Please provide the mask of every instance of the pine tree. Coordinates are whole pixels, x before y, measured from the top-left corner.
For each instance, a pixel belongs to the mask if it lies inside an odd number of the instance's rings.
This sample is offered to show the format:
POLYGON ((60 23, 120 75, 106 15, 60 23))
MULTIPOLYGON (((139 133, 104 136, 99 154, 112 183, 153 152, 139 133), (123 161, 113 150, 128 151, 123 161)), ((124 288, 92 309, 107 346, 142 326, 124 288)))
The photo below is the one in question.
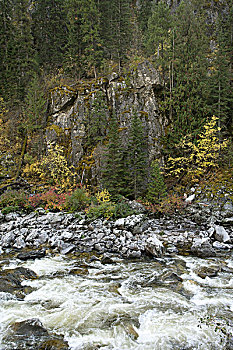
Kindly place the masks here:
POLYGON ((28 87, 27 93, 23 104, 20 125, 21 135, 22 141, 21 152, 18 164, 16 178, 19 176, 26 152, 29 147, 30 149, 31 156, 39 156, 43 143, 43 134, 39 131, 42 131, 42 123, 45 111, 46 105, 46 101, 43 90, 40 87, 39 77, 35 73, 28 87))
POLYGON ((104 94, 100 91, 93 93, 92 97, 86 118, 86 128, 87 140, 86 144, 87 148, 89 148, 93 149, 99 142, 103 141, 106 135, 106 129, 108 113, 108 110, 104 94))
POLYGON ((33 23, 33 34, 35 43, 35 47, 37 51, 37 57, 39 64, 48 70, 54 68, 61 67, 63 60, 63 56, 65 51, 65 47, 67 42, 67 33, 65 15, 63 7, 63 0, 38 0, 33 3, 33 9, 32 13, 33 23))
POLYGON ((148 169, 147 162, 147 146, 146 139, 142 123, 138 115, 135 112, 132 117, 132 123, 129 134, 128 153, 128 166, 130 177, 129 187, 133 196, 135 199, 140 196, 145 194, 147 183, 147 167, 148 169))
POLYGON ((103 45, 105 53, 106 53, 105 57, 113 61, 118 63, 118 70, 121 71, 122 63, 126 60, 127 54, 130 49, 130 45, 132 36, 131 13, 130 2, 127 0, 112 0, 114 1, 102 0, 99 7, 101 12, 100 25, 101 23, 101 37, 103 41, 103 45))
POLYGON ((148 23, 148 21, 151 16, 152 6, 153 0, 144 1, 142 0, 139 2, 138 11, 138 20, 141 31, 144 36, 147 31, 148 23))
POLYGON ((233 43, 230 38, 233 25, 232 17, 233 13, 233 6, 227 10, 229 11, 227 15, 219 14, 219 18, 216 22, 215 35, 215 48, 213 51, 211 58, 211 65, 209 69, 209 84, 210 92, 208 100, 212 114, 218 115, 218 126, 222 128, 224 132, 229 131, 233 125, 232 118, 232 111, 233 103, 231 82, 232 78, 231 64, 233 43))
POLYGON ((148 29, 146 35, 146 40, 145 44, 147 51, 150 55, 154 54, 157 58, 158 67, 160 64, 163 74, 163 78, 165 78, 165 70, 169 71, 168 70, 169 65, 171 58, 171 37, 173 29, 173 25, 169 7, 167 6, 166 2, 162 1, 154 5, 151 16, 148 21, 148 29))
POLYGON ((103 54, 102 51, 102 46, 100 37, 99 20, 99 12, 94 0, 67 0, 65 4, 67 15, 68 40, 66 60, 66 69, 72 71, 80 77, 83 73, 97 77, 97 69, 101 63, 103 54))
POLYGON ((201 13, 198 10, 191 2, 187 3, 182 2, 175 13, 175 23, 172 56, 173 67, 172 82, 167 89, 163 106, 168 116, 170 116, 170 128, 167 129, 167 134, 165 140, 165 146, 168 154, 176 152, 179 154, 179 148, 175 146, 184 135, 190 133, 195 138, 198 133, 205 122, 206 118, 211 114, 207 102, 207 98, 209 93, 207 80, 209 49, 209 41, 208 43, 206 24, 201 13))
POLYGON ((119 129, 117 120, 115 114, 113 114, 110 119, 109 128, 108 140, 105 163, 103 173, 103 183, 109 192, 113 197, 120 194, 124 195, 128 193, 128 187, 127 180, 128 174, 127 169, 125 163, 124 151, 119 136, 119 129))
POLYGON ((149 202, 154 204, 160 202, 160 200, 166 196, 166 186, 157 161, 153 161, 151 165, 151 170, 150 179, 148 187, 147 198, 149 202))
POLYGON ((5 1, 1 2, 1 10, 0 23, 3 35, 1 38, 3 51, 1 53, 1 61, 0 65, 1 69, 1 78, 3 81, 2 92, 6 100, 14 101, 15 106, 22 101, 24 96, 26 87, 29 81, 34 68, 34 60, 33 39, 31 29, 31 19, 29 11, 29 4, 27 0, 16 0, 12 1, 5 1))
POLYGON ((0 2, 0 30, 1 34, 0 39, 0 48, 1 46, 0 55, 0 82, 1 80, 0 89, 0 93, 4 98, 6 102, 9 97, 10 93, 10 89, 11 83, 13 79, 13 75, 9 69, 10 63, 10 55, 9 48, 14 45, 10 43, 13 39, 13 32, 12 13, 13 5, 11 1, 4 0, 0 2))

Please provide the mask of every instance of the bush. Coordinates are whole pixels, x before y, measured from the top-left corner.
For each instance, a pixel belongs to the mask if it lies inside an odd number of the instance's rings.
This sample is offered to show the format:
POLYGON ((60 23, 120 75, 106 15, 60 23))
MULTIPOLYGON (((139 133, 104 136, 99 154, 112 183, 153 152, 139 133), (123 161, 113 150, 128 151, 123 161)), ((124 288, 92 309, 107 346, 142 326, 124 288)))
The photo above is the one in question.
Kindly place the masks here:
POLYGON ((3 215, 6 215, 12 212, 14 212, 20 209, 18 206, 9 206, 4 208, 1 210, 1 211, 3 215))
POLYGON ((67 199, 68 193, 57 193, 55 189, 53 187, 44 193, 41 193, 30 196, 27 200, 27 204, 26 204, 29 209, 34 209, 40 206, 47 210, 47 209, 54 210, 65 210, 67 205, 66 203, 67 199))
POLYGON ((78 188, 69 196, 67 196, 66 201, 66 205, 67 209, 73 212, 75 211, 79 211, 85 209, 90 203, 91 199, 89 195, 84 189, 78 188))
POLYGON ((87 213, 87 217, 92 220, 94 220, 98 218, 104 218, 108 219, 114 216, 115 212, 115 205, 111 202, 102 202, 101 204, 97 205, 93 205, 88 209, 87 213))
POLYGON ((123 201, 119 201, 115 206, 114 218, 126 217, 131 215, 136 214, 135 210, 132 209, 127 202, 123 201))
MULTIPOLYGON (((27 196, 25 192, 24 191, 11 190, 4 192, 0 197, 0 208, 12 207, 23 208, 24 208, 27 202, 27 196)), ((13 211, 12 209, 11 211, 13 211)))

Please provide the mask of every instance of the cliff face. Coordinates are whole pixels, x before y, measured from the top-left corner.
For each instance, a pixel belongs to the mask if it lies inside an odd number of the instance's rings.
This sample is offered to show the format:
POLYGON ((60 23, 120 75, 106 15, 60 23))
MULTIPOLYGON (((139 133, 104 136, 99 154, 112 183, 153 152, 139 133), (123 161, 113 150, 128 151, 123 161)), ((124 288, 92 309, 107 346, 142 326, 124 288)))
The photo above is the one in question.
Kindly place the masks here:
POLYGON ((131 122, 133 113, 137 113, 140 117, 144 128, 145 136, 148 140, 148 147, 150 160, 160 156, 159 138, 163 133, 167 122, 159 113, 159 99, 162 89, 162 83, 158 73, 150 62, 145 61, 123 76, 113 73, 109 76, 95 81, 82 81, 71 87, 67 86, 59 86, 51 90, 49 113, 46 132, 46 137, 47 141, 57 142, 65 147, 70 159, 75 166, 81 166, 81 164, 88 163, 88 158, 92 157, 91 165, 93 174, 98 168, 107 140, 109 118, 112 112, 116 114, 119 124, 119 137, 121 138, 123 145, 127 144, 128 132, 131 122), (95 128, 94 133, 91 128, 95 128))

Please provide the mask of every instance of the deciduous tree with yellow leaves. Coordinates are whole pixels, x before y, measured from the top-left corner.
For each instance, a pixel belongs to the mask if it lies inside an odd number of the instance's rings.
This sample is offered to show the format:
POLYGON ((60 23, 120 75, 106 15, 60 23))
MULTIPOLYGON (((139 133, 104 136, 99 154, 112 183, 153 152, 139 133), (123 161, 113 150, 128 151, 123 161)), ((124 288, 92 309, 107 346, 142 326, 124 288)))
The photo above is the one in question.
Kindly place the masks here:
POLYGON ((228 141, 224 140, 220 142, 219 135, 220 129, 217 125, 218 119, 215 115, 204 126, 204 131, 199 134, 197 138, 196 142, 192 141, 190 135, 185 136, 177 146, 182 150, 184 155, 179 157, 169 157, 166 171, 167 170, 168 174, 177 177, 181 177, 185 179, 194 183, 198 181, 202 177, 214 168, 218 167, 218 161, 222 150, 223 150, 227 147, 228 141))

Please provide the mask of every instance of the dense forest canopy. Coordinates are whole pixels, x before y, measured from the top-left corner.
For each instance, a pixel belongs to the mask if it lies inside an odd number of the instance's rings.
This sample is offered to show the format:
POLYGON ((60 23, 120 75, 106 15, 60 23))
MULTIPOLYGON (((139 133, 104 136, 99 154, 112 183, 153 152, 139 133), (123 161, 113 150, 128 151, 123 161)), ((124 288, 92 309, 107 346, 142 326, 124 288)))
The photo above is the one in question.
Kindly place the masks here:
MULTIPOLYGON (((184 168, 192 167, 196 159, 200 159, 200 152, 193 148, 200 146, 199 140, 210 137, 202 131, 216 129, 216 134, 212 139, 212 144, 202 155, 206 163, 206 173, 214 167, 208 162, 208 153, 216 149, 215 142, 219 145, 216 158, 221 167, 232 167, 232 70, 233 48, 233 9, 232 0, 188 0, 182 1, 140 0, 0 0, 0 30, 1 34, 0 69, 0 135, 1 177, 4 184, 6 179, 15 179, 22 175, 24 167, 29 167, 47 157, 44 142, 44 131, 48 119, 49 89, 64 84, 74 86, 77 81, 96 80, 114 72, 126 80, 127 72, 135 68, 138 63, 149 60, 160 73, 162 84, 162 91, 160 95, 160 113, 166 116, 168 123, 160 141, 162 158, 165 165, 165 175, 174 176, 174 167, 181 167, 179 182, 191 173, 184 168), (186 160, 193 154, 191 163, 186 160), (220 147, 228 138, 227 145, 220 147)), ((126 148, 116 135, 117 123, 115 112, 101 96, 97 96, 86 126, 88 133, 86 147, 88 152, 100 142, 107 147, 103 171, 98 185, 107 188, 114 195, 122 194, 129 197, 137 198, 146 195, 146 187, 150 188, 150 199, 153 192, 150 185, 155 165, 150 164, 143 126, 138 115, 132 114, 132 124, 126 148), (103 124, 107 124, 108 134, 103 131, 103 124), (110 118, 106 117, 110 110, 110 118)), ((69 169, 69 156, 65 149, 64 155, 69 169)), ((62 157, 61 153, 55 151, 54 157, 62 157)), ((83 180, 83 172, 79 171, 79 179, 83 180)), ((200 180, 200 176, 193 180, 200 180)))

